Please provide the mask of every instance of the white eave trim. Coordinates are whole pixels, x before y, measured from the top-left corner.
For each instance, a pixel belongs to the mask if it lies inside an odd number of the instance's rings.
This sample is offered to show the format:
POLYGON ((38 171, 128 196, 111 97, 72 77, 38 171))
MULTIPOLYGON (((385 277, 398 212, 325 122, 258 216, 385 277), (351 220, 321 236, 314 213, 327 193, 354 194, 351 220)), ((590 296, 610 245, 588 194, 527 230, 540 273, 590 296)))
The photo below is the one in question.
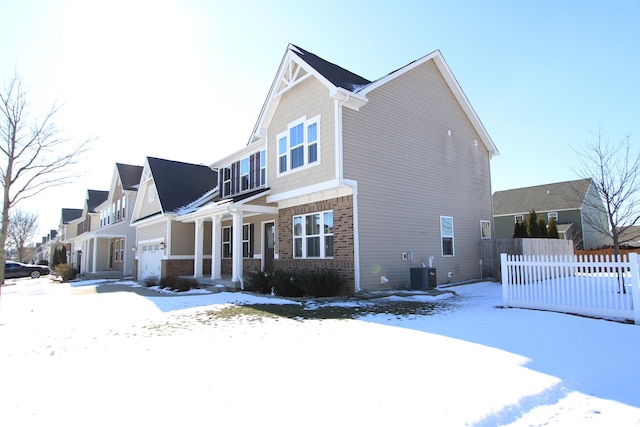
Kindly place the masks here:
POLYGON ((344 184, 339 179, 335 179, 308 186, 268 196, 266 200, 269 203, 278 203, 280 204, 285 201, 299 199, 303 202, 305 201, 301 199, 316 199, 313 194, 318 194, 330 192, 336 192, 330 197, 337 197, 354 193, 353 192, 353 188, 344 184))
POLYGON ((363 96, 401 75, 421 65, 430 60, 433 60, 449 87, 478 134, 489 153, 490 158, 500 154, 498 150, 470 103, 445 60, 440 51, 436 50, 422 58, 413 62, 402 68, 378 80, 367 86, 358 93, 363 96))
POLYGON ((187 222, 193 222, 199 219, 208 218, 212 216, 227 213, 234 209, 240 209, 247 212, 269 214, 277 215, 278 211, 277 207, 258 205, 250 205, 249 202, 269 194, 270 190, 268 190, 242 200, 235 202, 228 200, 218 202, 206 205, 193 212, 176 217, 176 221, 187 222))
POLYGON ((344 102, 342 105, 356 111, 359 111, 359 108, 367 104, 368 100, 367 98, 359 94, 354 93, 343 88, 338 87, 330 91, 330 96, 334 99, 340 102, 344 102))

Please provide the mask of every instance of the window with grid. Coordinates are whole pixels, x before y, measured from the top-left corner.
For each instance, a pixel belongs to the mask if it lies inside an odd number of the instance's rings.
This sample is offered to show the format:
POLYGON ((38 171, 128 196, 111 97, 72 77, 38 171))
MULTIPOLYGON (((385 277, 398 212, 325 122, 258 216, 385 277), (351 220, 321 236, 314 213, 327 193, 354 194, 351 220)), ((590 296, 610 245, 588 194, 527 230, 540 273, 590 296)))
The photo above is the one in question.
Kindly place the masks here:
POLYGON ((294 258, 333 258, 333 211, 325 211, 321 212, 303 215, 293 217, 294 250, 294 258))
POLYGON ((289 125, 288 130, 280 134, 276 137, 278 148, 278 174, 282 174, 317 163, 319 160, 319 117, 315 117, 309 120, 303 118, 289 125))

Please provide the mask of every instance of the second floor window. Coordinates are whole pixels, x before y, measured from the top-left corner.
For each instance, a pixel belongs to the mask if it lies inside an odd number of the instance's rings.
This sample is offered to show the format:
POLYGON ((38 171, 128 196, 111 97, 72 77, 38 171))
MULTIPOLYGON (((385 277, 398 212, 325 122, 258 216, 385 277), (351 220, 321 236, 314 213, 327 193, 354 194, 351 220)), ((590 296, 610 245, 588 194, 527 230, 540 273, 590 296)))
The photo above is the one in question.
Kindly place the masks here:
POLYGON ((286 173, 295 169, 311 165, 319 161, 318 153, 319 137, 319 117, 315 117, 309 120, 303 118, 289 126, 288 131, 276 136, 278 152, 278 174, 286 173))
POLYGON ((254 153, 221 169, 220 172, 220 180, 219 184, 222 190, 222 195, 225 197, 242 192, 255 189, 266 185, 266 151, 262 150, 254 153))

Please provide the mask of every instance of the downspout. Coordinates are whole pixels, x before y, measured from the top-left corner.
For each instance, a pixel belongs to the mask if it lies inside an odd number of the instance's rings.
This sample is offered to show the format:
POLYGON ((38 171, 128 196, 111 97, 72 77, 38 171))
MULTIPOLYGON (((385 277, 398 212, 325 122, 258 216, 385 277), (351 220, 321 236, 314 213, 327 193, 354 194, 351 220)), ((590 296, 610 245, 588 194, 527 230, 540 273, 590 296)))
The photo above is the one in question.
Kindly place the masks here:
POLYGON ((343 166, 343 131, 342 108, 345 103, 349 101, 351 95, 347 94, 345 98, 340 102, 336 101, 336 165, 336 177, 340 183, 349 186, 353 189, 353 240, 354 278, 355 292, 361 292, 360 279, 360 262, 359 239, 358 204, 358 194, 357 181, 353 180, 344 179, 343 166))

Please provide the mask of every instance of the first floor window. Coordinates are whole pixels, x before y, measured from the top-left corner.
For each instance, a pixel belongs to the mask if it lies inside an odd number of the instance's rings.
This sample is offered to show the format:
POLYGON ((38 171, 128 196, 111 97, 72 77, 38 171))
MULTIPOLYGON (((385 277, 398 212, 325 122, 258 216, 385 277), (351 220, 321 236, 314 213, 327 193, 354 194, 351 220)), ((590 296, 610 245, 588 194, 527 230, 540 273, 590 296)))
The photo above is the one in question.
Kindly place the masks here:
POLYGON ((120 242, 121 241, 117 240, 115 242, 115 260, 116 262, 119 261, 120 246, 120 242))
POLYGON ((222 258, 232 258, 232 238, 231 227, 222 227, 222 258))
POLYGON ((251 224, 244 224, 243 227, 242 243, 243 247, 243 258, 249 258, 253 257, 252 244, 251 240, 252 228, 253 228, 251 224))
MULTIPOLYGON (((253 257, 253 245, 252 241, 253 229, 253 224, 243 224, 242 231, 242 246, 243 252, 242 254, 243 258, 249 258, 253 257)), ((233 248, 233 238, 232 227, 223 227, 222 232, 222 258, 232 258, 233 256, 232 252, 233 248)))
POLYGON ((441 216, 440 219, 441 236, 442 248, 442 256, 454 256, 454 237, 453 218, 446 216, 441 216))
POLYGON ((123 261, 124 261, 124 253, 125 243, 124 239, 121 239, 120 242, 120 260, 123 261))
POLYGON ((553 218, 555 222, 556 221, 558 220, 558 216, 557 212, 549 212, 548 215, 548 221, 549 221, 553 218))
POLYGON ((303 215, 293 217, 294 251, 294 258, 329 258, 333 257, 333 211, 322 212, 303 215))
POLYGON ((524 221, 524 219, 523 215, 516 215, 514 218, 516 223, 520 223, 524 221))
POLYGON ((490 221, 484 220, 480 220, 481 226, 481 238, 484 239, 490 239, 491 235, 490 221))

